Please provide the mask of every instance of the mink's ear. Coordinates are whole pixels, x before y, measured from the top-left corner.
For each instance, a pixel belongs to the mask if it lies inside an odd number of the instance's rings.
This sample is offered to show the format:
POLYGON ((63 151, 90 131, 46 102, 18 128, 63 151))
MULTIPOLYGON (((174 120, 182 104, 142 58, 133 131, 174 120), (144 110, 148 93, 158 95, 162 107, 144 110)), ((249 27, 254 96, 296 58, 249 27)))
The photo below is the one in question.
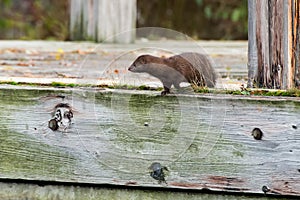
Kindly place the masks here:
POLYGON ((139 60, 141 64, 146 64, 146 61, 145 57, 140 57, 140 59, 139 60))

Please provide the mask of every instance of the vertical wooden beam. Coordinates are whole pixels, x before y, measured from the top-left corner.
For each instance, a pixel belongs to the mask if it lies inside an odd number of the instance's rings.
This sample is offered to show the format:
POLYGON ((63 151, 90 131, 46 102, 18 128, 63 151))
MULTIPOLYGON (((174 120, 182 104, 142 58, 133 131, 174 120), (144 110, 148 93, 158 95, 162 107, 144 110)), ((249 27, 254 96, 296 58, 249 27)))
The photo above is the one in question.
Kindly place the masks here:
POLYGON ((98 9, 97 32, 97 41, 111 42, 122 43, 130 43, 134 41, 135 37, 135 31, 133 31, 136 25, 136 0, 98 0, 98 9))
POLYGON ((297 87, 300 87, 300 0, 294 0, 294 16, 293 20, 294 28, 294 45, 293 49, 295 56, 295 75, 295 83, 297 87))
POLYGON ((300 8, 299 10, 300 4, 300 0, 288 0, 284 2, 284 26, 287 27, 283 30, 286 30, 284 36, 285 43, 286 45, 284 49, 284 59, 286 63, 287 67, 284 72, 283 76, 285 80, 283 82, 285 88, 289 88, 300 87, 300 76, 299 72, 300 68, 300 31, 300 8))
POLYGON ((299 79, 300 77, 299 73, 300 63, 299 57, 300 57, 300 29, 299 25, 300 21, 300 12, 299 8, 300 0, 285 0, 284 3, 284 9, 283 7, 284 13, 284 33, 283 37, 285 46, 284 47, 284 57, 285 65, 288 66, 284 69, 283 80, 283 87, 288 88, 299 87, 300 83, 299 79))
POLYGON ((254 80, 257 75, 257 53, 256 34, 256 12, 255 14, 256 8, 256 0, 248 0, 248 81, 247 86, 248 88, 252 88, 253 86, 254 80))
POLYGON ((96 0, 71 0, 70 11, 70 32, 71 40, 94 40, 95 38, 95 23, 96 25, 95 18, 96 20, 95 13, 93 10, 94 4, 96 0))
POLYGON ((299 7, 300 0, 257 0, 253 1, 248 1, 249 19, 248 57, 248 87, 252 87, 255 81, 257 87, 261 87, 281 89, 288 89, 296 86, 300 87, 300 59, 300 30, 299 26, 300 20, 299 7), (253 33, 253 29, 255 29, 256 33, 253 33))
MULTIPOLYGON (((284 50, 287 50, 288 46, 287 40, 286 40, 288 32, 288 26, 283 24, 287 24, 287 13, 284 14, 284 4, 288 4, 288 1, 276 0, 269 1, 269 39, 270 49, 269 53, 270 63, 270 76, 272 85, 270 86, 275 89, 287 88, 283 87, 282 72, 287 70, 288 67, 287 62, 284 62, 284 50)), ((286 83, 286 76, 284 79, 286 83)))
POLYGON ((93 40, 99 42, 105 41, 105 42, 128 43, 135 41, 136 12, 136 0, 71 0, 70 11, 70 35, 72 40, 93 40))
POLYGON ((269 60, 270 62, 269 53, 269 20, 268 22, 269 16, 269 7, 268 0, 259 0, 257 1, 256 2, 256 15, 257 13, 256 22, 256 38, 257 50, 258 72, 256 78, 256 82, 258 87, 265 87, 270 88, 272 84, 271 78, 270 75, 270 67, 269 60))
POLYGON ((83 39, 82 34, 83 29, 82 24, 82 13, 83 13, 82 9, 82 5, 83 1, 81 0, 71 0, 70 3, 70 36, 71 40, 78 40, 83 39))
POLYGON ((84 34, 85 38, 93 40, 97 39, 96 38, 95 30, 96 20, 96 12, 94 12, 95 2, 97 0, 85 0, 85 4, 84 21, 84 34))
POLYGON ((291 13, 291 17, 292 25, 291 23, 292 29, 292 33, 291 31, 292 36, 289 37, 291 37, 290 40, 292 40, 292 48, 290 54, 292 58, 291 61, 295 75, 294 76, 294 80, 295 86, 299 88, 300 86, 300 0, 291 0, 291 5, 292 9, 291 13))

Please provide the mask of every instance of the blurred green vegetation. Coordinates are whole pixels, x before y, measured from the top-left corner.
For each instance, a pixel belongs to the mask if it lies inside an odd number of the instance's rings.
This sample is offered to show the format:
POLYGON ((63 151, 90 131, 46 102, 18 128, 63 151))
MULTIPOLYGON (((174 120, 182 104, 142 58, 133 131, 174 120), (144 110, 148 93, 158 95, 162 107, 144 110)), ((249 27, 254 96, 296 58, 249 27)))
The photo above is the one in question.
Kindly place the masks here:
MULTIPOLYGON (((137 27, 147 27, 151 26, 169 28, 186 34, 196 39, 223 39, 227 40, 242 39, 247 39, 247 0, 156 0, 137 0, 138 17, 137 22, 137 27)), ((44 39, 69 40, 69 5, 71 0, 0 0, 0 39, 44 39)))
POLYGON ((247 21, 248 17, 247 6, 247 0, 150 0, 152 1, 144 0, 138 0, 138 19, 137 23, 138 27, 160 26, 178 31, 186 34, 195 39, 224 39, 228 40, 247 39, 248 25, 247 21))
POLYGON ((69 1, 67 0, 0 0, 0 39, 46 39, 67 40, 69 36, 69 1))

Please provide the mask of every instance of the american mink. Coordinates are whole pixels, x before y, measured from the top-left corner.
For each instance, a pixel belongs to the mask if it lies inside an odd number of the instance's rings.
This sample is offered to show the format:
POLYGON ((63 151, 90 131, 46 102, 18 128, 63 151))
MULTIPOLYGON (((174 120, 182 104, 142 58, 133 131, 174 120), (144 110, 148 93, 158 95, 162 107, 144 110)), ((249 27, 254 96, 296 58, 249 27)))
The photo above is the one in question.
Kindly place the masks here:
POLYGON ((203 54, 196 53, 192 52, 188 52, 166 58, 162 58, 149 55, 142 55, 137 58, 128 69, 129 71, 137 73, 147 73, 159 79, 163 83, 164 91, 160 94, 165 95, 170 93, 170 89, 173 84, 175 88, 180 89, 180 82, 188 82, 195 85, 202 87, 209 86, 214 88, 217 76, 210 62, 207 57, 203 54))

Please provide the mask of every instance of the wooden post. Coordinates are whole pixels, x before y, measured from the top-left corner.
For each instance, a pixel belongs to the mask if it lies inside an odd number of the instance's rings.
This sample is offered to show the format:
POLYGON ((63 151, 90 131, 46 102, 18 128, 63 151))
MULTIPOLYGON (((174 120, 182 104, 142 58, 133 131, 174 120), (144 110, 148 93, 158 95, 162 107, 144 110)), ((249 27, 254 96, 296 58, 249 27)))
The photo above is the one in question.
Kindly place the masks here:
POLYGON ((270 81, 271 85, 269 87, 278 89, 283 88, 287 88, 286 82, 288 79, 288 77, 282 77, 282 73, 287 70, 290 66, 288 66, 288 62, 284 62, 284 53, 287 49, 289 43, 285 43, 284 38, 287 37, 288 27, 283 25, 288 23, 283 20, 285 15, 286 15, 283 10, 287 1, 279 0, 277 1, 269 1, 269 29, 269 45, 270 49, 269 53, 270 65, 270 81), (284 86, 283 84, 283 80, 286 80, 284 86))
POLYGON ((248 13, 249 19, 248 23, 249 27, 248 50, 248 87, 253 87, 253 82, 258 87, 281 89, 288 89, 299 85, 299 68, 300 70, 299 61, 299 46, 300 42, 299 37, 299 4, 300 0, 256 0, 252 1, 248 1, 248 13))
POLYGON ((300 0, 289 0, 289 5, 291 5, 288 10, 290 14, 291 12, 291 16, 289 19, 289 26, 292 30, 289 34, 289 43, 292 43, 292 47, 291 45, 289 49, 289 53, 292 69, 291 67, 291 71, 295 71, 295 83, 296 87, 300 87, 300 0))
POLYGON ((262 0, 256 2, 256 11, 257 15, 256 22, 256 35, 257 51, 258 65, 257 63, 258 68, 257 79, 257 83, 259 87, 271 87, 270 82, 271 82, 270 78, 270 74, 269 53, 269 31, 268 14, 269 10, 268 9, 268 0, 262 0))
POLYGON ((135 40, 135 31, 134 31, 136 23, 136 0, 71 0, 70 11, 70 16, 71 20, 70 25, 70 35, 72 40, 93 40, 97 42, 103 42, 130 43, 135 40))
POLYGON ((82 1, 80 0, 71 0, 70 9, 70 36, 72 40, 78 40, 82 39, 82 33, 81 35, 82 30, 82 26, 81 22, 82 18, 82 12, 81 7, 82 1))
POLYGON ((131 31, 135 28, 136 22, 136 0, 98 0, 98 8, 97 33, 97 40, 100 41, 110 42, 125 43, 130 43, 134 41, 135 35, 135 31, 131 31))
POLYGON ((256 1, 250 1, 252 0, 248 1, 248 80, 247 87, 252 88, 255 77, 257 74, 257 54, 256 35, 256 17, 255 13, 256 5, 256 1))

